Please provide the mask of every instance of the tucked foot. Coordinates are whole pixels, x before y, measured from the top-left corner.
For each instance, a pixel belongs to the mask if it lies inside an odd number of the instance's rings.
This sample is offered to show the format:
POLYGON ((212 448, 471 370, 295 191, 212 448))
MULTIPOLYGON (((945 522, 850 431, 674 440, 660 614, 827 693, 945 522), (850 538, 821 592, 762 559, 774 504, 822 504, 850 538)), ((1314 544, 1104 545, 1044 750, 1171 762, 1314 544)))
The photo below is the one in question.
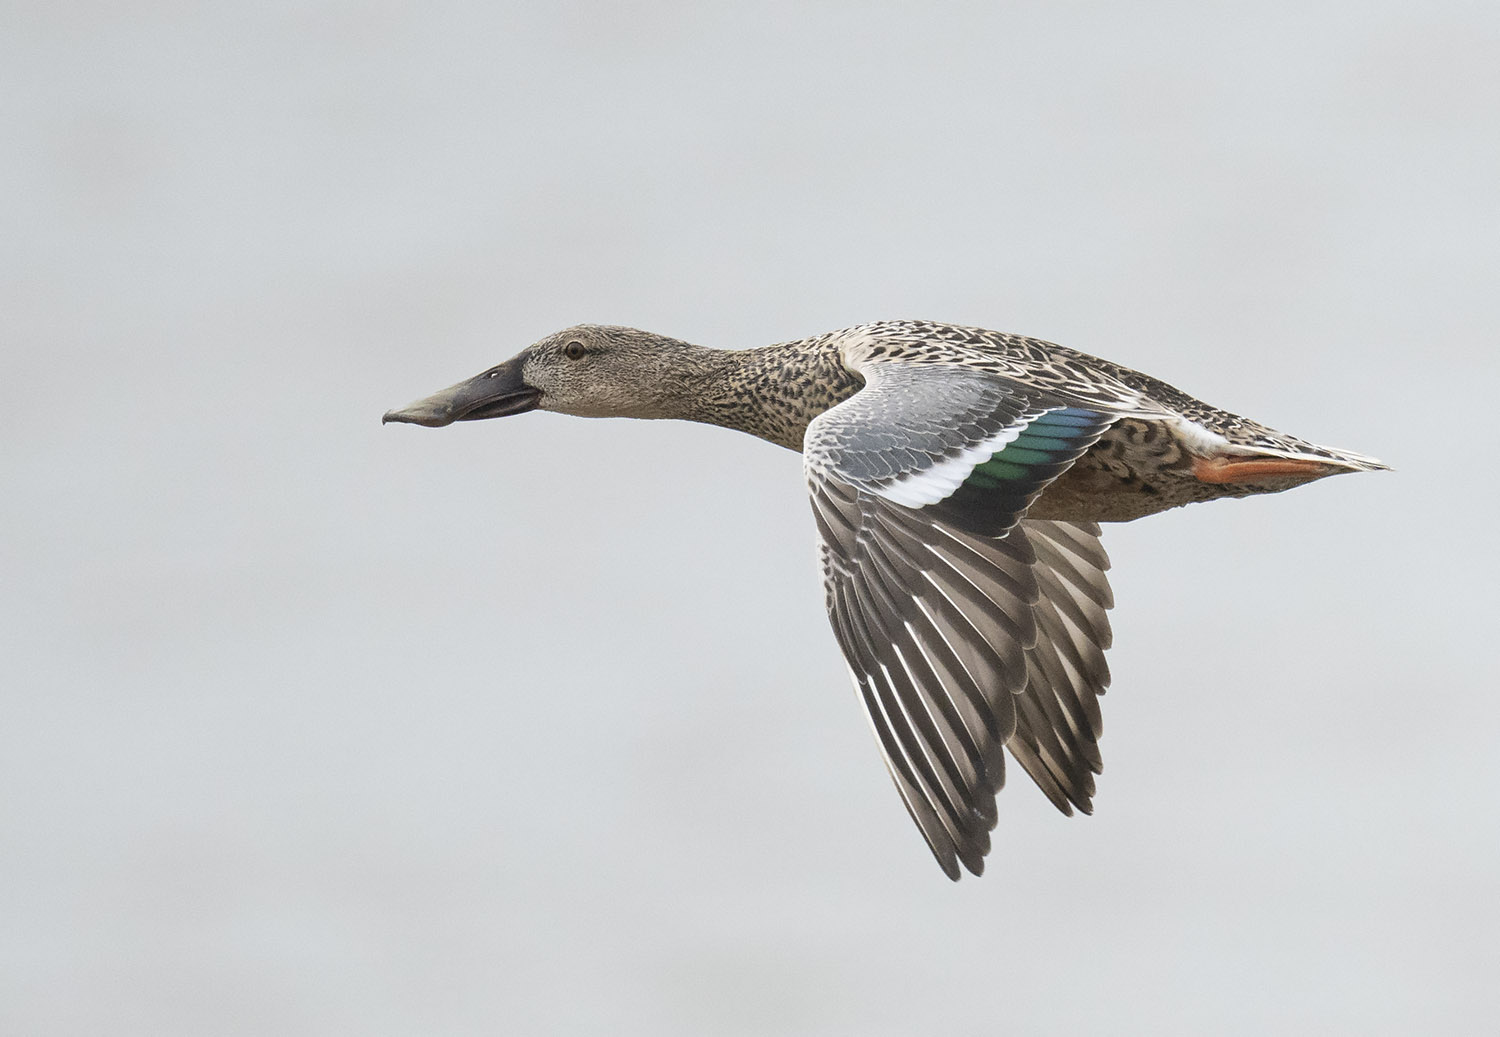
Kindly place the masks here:
POLYGON ((1196 458, 1193 462, 1193 474, 1201 483, 1224 484, 1258 481, 1269 477, 1292 478, 1311 480, 1347 470, 1340 466, 1310 459, 1273 458, 1234 459, 1220 457, 1216 458, 1196 458))

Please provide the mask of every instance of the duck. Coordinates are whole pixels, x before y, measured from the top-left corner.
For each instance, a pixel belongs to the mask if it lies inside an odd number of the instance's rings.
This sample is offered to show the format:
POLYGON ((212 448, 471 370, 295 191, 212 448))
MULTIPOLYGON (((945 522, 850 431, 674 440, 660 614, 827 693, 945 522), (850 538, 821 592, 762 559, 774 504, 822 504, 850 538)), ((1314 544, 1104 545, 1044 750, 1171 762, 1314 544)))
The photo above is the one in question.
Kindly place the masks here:
POLYGON ((741 350, 713 349, 630 327, 582 324, 549 335, 489 370, 384 415, 383 421, 437 427, 540 410, 580 416, 684 420, 732 428, 800 453, 815 522, 824 600, 833 632, 899 798, 948 878, 983 874, 1009 755, 1063 814, 1090 813, 1102 764, 1100 698, 1110 683, 1109 560, 1101 544, 1101 523, 1129 521, 1191 503, 1282 491, 1337 474, 1388 469, 1374 458, 1314 444, 1204 403, 1152 376, 1040 339, 938 321, 876 321, 800 340, 741 350))

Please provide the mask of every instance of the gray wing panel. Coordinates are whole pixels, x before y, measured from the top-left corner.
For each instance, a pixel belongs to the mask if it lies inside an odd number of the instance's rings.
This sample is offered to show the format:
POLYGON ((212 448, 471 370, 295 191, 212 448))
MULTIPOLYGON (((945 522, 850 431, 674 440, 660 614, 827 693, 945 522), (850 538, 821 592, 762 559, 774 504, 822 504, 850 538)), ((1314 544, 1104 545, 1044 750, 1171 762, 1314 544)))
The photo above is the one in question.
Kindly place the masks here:
POLYGON ((878 364, 866 372, 867 387, 810 422, 803 450, 808 477, 839 482, 905 507, 919 509, 946 526, 987 537, 1003 536, 1047 485, 1084 453, 1119 416, 1114 412, 1077 406, 1004 377, 954 365, 878 364))

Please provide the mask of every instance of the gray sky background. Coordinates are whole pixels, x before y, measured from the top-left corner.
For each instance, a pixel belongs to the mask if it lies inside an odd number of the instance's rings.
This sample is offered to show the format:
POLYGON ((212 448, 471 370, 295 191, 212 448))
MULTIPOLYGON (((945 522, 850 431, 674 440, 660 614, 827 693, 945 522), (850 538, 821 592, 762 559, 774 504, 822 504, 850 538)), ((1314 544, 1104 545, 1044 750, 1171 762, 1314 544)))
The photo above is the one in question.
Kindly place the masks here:
POLYGON ((816 1034, 1494 1032, 1500 864, 1493 456, 1500 298, 1500 8, 1492 3, 530 5, 323 3, 0 4, 0 386, 0 1030, 8 1034, 816 1034), (1107 531, 1118 608, 1097 815, 1064 820, 1018 771, 1004 795, 988 875, 952 886, 934 865, 885 775, 823 615, 798 457, 721 429, 538 416, 440 430, 379 426, 380 415, 577 321, 635 324, 709 345, 744 347, 902 315, 1036 334, 1137 367, 1293 434, 1383 457, 1397 472, 1332 480, 1283 496, 1199 506, 1107 531))

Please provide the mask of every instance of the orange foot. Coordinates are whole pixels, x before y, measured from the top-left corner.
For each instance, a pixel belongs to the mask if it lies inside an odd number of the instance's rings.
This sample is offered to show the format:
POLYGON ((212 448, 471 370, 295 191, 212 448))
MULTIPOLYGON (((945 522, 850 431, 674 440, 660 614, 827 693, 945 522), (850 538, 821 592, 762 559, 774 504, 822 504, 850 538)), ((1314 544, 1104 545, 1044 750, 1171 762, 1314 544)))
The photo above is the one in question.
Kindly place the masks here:
POLYGON ((1331 473, 1332 466, 1318 461, 1303 459, 1269 458, 1234 460, 1223 458, 1196 458, 1193 463, 1193 474, 1201 482, 1219 484, 1254 481, 1269 476, 1317 478, 1331 473))

